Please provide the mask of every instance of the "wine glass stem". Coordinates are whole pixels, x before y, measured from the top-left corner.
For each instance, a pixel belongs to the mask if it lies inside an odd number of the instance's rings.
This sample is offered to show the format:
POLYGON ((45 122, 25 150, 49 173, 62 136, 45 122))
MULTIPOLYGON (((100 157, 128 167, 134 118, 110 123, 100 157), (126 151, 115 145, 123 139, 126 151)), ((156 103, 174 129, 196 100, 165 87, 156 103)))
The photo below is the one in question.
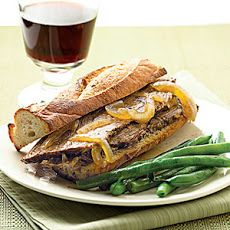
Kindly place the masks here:
POLYGON ((56 87, 58 87, 57 88, 66 86, 70 85, 70 84, 72 80, 73 74, 73 70, 71 70, 64 72, 54 72, 43 70, 43 76, 44 74, 43 81, 43 86, 56 87))

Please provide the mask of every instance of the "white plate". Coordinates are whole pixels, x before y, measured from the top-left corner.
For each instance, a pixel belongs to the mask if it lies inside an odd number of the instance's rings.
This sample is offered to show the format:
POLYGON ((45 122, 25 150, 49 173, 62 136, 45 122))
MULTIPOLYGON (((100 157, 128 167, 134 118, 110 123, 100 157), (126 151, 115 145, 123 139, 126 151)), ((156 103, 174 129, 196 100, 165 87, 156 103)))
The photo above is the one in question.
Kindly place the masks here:
MULTIPOLYGON (((16 182, 30 189, 52 196, 64 199, 81 202, 88 203, 108 205, 119 206, 149 206, 169 204, 187 201, 206 196, 216 192, 230 185, 230 171, 225 169, 221 169, 204 183, 182 190, 178 190, 174 192, 166 198, 158 198, 155 194, 153 189, 140 193, 131 195, 131 194, 115 197, 107 193, 96 191, 82 191, 68 187, 68 183, 64 185, 61 183, 47 183, 28 173, 25 169, 25 165, 20 160, 21 154, 17 153, 9 140, 6 126, 2 126, 0 129, 0 138, 1 142, 0 149, 0 166, 2 171, 9 177, 16 182)), ((205 101, 199 101, 200 110, 195 124, 205 133, 211 133, 223 130, 228 140, 230 139, 230 132, 229 123, 230 111, 218 106, 205 101)))

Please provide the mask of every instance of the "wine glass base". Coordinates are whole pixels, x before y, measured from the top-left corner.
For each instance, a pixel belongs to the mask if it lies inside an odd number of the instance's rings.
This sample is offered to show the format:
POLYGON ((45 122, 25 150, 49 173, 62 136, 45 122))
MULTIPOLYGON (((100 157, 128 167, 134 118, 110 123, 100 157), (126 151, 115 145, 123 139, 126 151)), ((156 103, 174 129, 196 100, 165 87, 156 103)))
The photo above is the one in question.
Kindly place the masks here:
POLYGON ((17 103, 19 107, 25 107, 31 104, 36 103, 48 102, 50 101, 59 93, 70 86, 70 84, 63 86, 55 87, 47 85, 45 85, 41 82, 37 82, 37 83, 31 85, 25 88, 19 93, 17 103))

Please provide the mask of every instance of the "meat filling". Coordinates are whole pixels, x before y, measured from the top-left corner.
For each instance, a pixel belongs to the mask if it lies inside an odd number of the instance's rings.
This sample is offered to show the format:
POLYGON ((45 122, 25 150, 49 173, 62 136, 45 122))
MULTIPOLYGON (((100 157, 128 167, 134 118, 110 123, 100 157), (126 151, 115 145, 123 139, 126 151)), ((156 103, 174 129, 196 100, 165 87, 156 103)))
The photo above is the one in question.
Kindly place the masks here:
MULTIPOLYGON (((128 148, 157 131, 162 129, 168 125, 176 121, 178 117, 182 114, 182 110, 180 105, 174 107, 167 111, 162 111, 160 112, 146 124, 139 124, 135 122, 132 122, 125 127, 121 130, 117 131, 113 131, 113 133, 108 137, 108 141, 112 149, 114 154, 120 150, 126 148, 128 148)), ((91 148, 86 149, 82 149, 81 151, 71 150, 62 151, 61 155, 53 157, 47 160, 43 161, 43 163, 48 164, 61 164, 66 162, 66 161, 70 162, 74 160, 79 166, 84 166, 89 164, 93 162, 91 152, 91 148), (63 161, 63 154, 65 154, 65 158, 63 161)))

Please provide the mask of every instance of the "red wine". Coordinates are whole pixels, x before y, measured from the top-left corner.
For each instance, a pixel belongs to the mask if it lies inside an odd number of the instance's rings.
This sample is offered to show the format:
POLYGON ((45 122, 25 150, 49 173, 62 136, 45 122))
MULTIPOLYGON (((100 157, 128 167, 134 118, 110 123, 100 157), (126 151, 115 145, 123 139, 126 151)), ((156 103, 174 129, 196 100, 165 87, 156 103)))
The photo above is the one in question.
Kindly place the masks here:
POLYGON ((88 53, 96 18, 96 11, 79 4, 80 3, 55 1, 53 2, 43 2, 29 5, 24 8, 22 14, 22 25, 25 45, 27 54, 33 59, 45 62, 59 64, 75 63, 86 58, 88 53))

